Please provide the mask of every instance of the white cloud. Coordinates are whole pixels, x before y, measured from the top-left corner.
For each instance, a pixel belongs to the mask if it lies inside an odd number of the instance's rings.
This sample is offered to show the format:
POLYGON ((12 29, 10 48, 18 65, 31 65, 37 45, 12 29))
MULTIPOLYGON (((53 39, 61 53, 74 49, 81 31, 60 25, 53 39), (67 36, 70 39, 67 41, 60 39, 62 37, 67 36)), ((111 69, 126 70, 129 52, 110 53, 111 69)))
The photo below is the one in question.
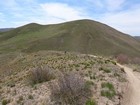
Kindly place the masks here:
POLYGON ((83 11, 85 11, 78 8, 69 6, 69 5, 62 3, 47 3, 45 4, 41 4, 42 9, 45 11, 46 15, 47 16, 51 18, 49 19, 53 18, 55 19, 56 17, 56 20, 66 21, 80 19, 87 18, 87 16, 85 16, 83 11))
POLYGON ((92 3, 94 7, 95 6, 102 8, 104 7, 104 1, 102 0, 87 0, 87 1, 92 3))
POLYGON ((0 12, 0 23, 5 22, 4 15, 4 14, 0 12))
POLYGON ((140 11, 140 8, 132 8, 134 9, 130 9, 126 11, 112 13, 108 13, 104 14, 104 17, 99 19, 101 21, 107 24, 110 24, 108 25, 115 27, 113 28, 117 28, 117 29, 126 33, 128 33, 132 35, 139 35, 140 33, 140 13, 139 15, 140 11))
POLYGON ((21 19, 19 20, 23 20, 22 21, 21 23, 18 19, 15 23, 14 21, 13 23, 16 27, 18 25, 21 25, 19 26, 29 23, 34 22, 42 24, 53 24, 69 21, 73 20, 89 18, 84 12, 84 10, 80 9, 77 7, 72 7, 64 3, 50 3, 40 4, 36 4, 34 1, 34 4, 35 8, 31 8, 27 6, 26 9, 31 11, 28 14, 26 11, 26 14, 22 13, 22 14, 18 12, 12 14, 16 17, 15 18, 21 19))
POLYGON ((107 9, 110 11, 113 11, 118 10, 122 8, 122 4, 125 3, 126 0, 106 0, 107 5, 107 9))
POLYGON ((126 0, 87 0, 87 1, 92 3, 94 5, 92 6, 97 6, 98 9, 106 9, 108 11, 115 11, 121 9, 123 4, 124 4, 126 0))
MULTIPOLYGON (((10 3, 8 4, 5 3, 4 7, 5 7, 7 11, 9 9, 11 11, 8 15, 10 16, 11 14, 11 19, 14 21, 10 21, 8 27, 15 27, 19 26, 33 22, 39 23, 42 24, 53 24, 68 21, 80 19, 88 18, 86 14, 86 11, 83 10, 78 7, 74 7, 67 5, 69 4, 61 3, 55 3, 57 2, 47 3, 41 4, 36 1, 37 0, 10 0, 10 3), (23 1, 25 1, 22 4, 20 3, 23 1), (29 4, 31 3, 32 5, 29 4)), ((0 25, 0 27, 5 27, 6 24, 4 23, 0 25)))
POLYGON ((9 8, 9 11, 13 10, 17 10, 18 9, 18 5, 16 1, 17 0, 1 0, 0 2, 0 6, 3 7, 3 8, 8 10, 9 8))

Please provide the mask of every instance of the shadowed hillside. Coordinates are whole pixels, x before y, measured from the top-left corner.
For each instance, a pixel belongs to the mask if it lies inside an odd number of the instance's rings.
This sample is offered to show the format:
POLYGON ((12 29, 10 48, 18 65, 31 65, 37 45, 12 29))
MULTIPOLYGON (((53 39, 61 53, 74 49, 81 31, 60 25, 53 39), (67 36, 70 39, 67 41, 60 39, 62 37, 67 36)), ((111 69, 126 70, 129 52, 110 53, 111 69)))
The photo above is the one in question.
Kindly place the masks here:
POLYGON ((41 25, 34 23, 23 26, 7 32, 3 33, 0 34, 0 52, 18 51, 27 52, 34 52, 42 50, 49 50, 64 51, 68 51, 94 54, 97 55, 116 55, 122 53, 127 55, 136 56, 140 56, 140 43, 134 38, 128 35, 122 33, 104 24, 95 21, 89 20, 77 20, 79 21, 66 22, 66 23, 50 25, 41 25))
POLYGON ((14 29, 15 28, 0 28, 0 32, 6 32, 14 29))
POLYGON ((135 39, 139 41, 140 41, 140 36, 135 36, 135 39))

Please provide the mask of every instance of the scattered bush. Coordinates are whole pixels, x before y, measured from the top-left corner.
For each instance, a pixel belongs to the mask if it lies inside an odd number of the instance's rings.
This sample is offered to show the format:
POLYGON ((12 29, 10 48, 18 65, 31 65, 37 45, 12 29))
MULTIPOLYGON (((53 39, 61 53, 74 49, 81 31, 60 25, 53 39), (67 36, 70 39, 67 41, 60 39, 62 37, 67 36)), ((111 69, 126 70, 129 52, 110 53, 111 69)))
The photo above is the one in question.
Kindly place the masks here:
POLYGON ((120 55, 117 55, 116 59, 118 60, 116 61, 122 64, 128 64, 129 63, 129 59, 127 55, 122 54, 118 54, 120 55))
POLYGON ((90 79, 96 79, 96 77, 93 73, 93 75, 90 75, 90 79))
POLYGON ((33 99, 33 97, 34 96, 30 95, 29 94, 28 99, 33 99))
POLYGON ((90 99, 86 101, 86 105, 97 105, 95 101, 92 99, 90 99))
POLYGON ((101 67, 100 66, 99 71, 101 71, 105 68, 101 67))
POLYGON ((51 95, 52 99, 56 101, 56 104, 59 103, 63 105, 85 105, 86 101, 90 98, 92 94, 91 90, 89 86, 87 86, 86 81, 78 74, 76 74, 72 72, 70 73, 63 73, 59 78, 57 82, 50 85, 51 93, 51 95))
POLYGON ((17 103, 19 104, 24 100, 23 97, 24 96, 19 96, 19 100, 18 98, 17 103))
POLYGON ((11 102, 10 101, 10 100, 5 99, 2 101, 2 105, 6 105, 11 102))
POLYGON ((15 82, 11 81, 6 85, 12 88, 13 87, 15 87, 15 82))
POLYGON ((132 58, 131 61, 132 64, 140 64, 140 58, 138 57, 134 57, 136 58, 132 58))
POLYGON ((55 78, 53 71, 53 70, 46 66, 44 67, 40 67, 32 69, 30 73, 30 78, 29 78, 32 84, 35 84, 44 82, 49 81, 55 78))
POLYGON ((112 62, 112 64, 116 65, 118 64, 114 61, 110 61, 112 62))
POLYGON ((116 73, 114 73, 115 78, 116 77, 120 77, 120 74, 116 73))
POLYGON ((90 80, 86 81, 86 85, 85 86, 86 88, 90 88, 90 87, 95 85, 93 81, 88 81, 90 80))
POLYGON ((103 83, 101 85, 102 88, 105 88, 105 90, 103 90, 101 91, 101 96, 104 96, 110 99, 117 94, 116 93, 113 84, 110 83, 103 83), (106 90, 106 89, 108 89, 106 90))
POLYGON ((102 83, 101 86, 103 88, 108 88, 110 90, 114 89, 114 87, 111 83, 107 82, 108 83, 102 83))
POLYGON ((106 98, 112 99, 110 98, 114 97, 115 93, 114 91, 104 90, 101 91, 101 96, 108 97, 106 98))
POLYGON ((105 64, 109 63, 110 62, 111 62, 109 59, 107 60, 105 60, 105 64))
POLYGON ((124 68, 120 68, 122 72, 125 72, 124 68))
POLYGON ((104 71, 106 73, 111 73, 111 70, 106 68, 101 67, 100 66, 99 71, 104 71))
POLYGON ((111 70, 109 69, 104 69, 104 72, 107 73, 111 73, 111 70))
POLYGON ((19 101, 23 101, 23 96, 20 96, 19 99, 19 101))
POLYGON ((139 70, 135 69, 137 68, 133 69, 134 72, 139 70))

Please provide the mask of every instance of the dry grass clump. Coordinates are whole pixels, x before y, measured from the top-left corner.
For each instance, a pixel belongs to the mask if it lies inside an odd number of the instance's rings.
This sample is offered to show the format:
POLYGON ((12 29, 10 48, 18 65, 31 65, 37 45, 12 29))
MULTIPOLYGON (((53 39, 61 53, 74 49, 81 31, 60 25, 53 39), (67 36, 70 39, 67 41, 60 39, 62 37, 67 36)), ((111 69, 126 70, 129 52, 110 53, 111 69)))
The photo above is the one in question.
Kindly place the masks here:
POLYGON ((49 81, 55 78, 55 76, 53 70, 51 69, 47 66, 43 67, 38 67, 31 70, 29 79, 33 85, 34 84, 35 84, 44 82, 49 81))
POLYGON ((71 72, 69 73, 63 73, 59 78, 57 82, 50 85, 51 93, 52 100, 55 100, 56 103, 54 104, 69 105, 85 105, 86 101, 87 101, 91 98, 92 92, 89 86, 87 86, 86 81, 78 74, 71 72))

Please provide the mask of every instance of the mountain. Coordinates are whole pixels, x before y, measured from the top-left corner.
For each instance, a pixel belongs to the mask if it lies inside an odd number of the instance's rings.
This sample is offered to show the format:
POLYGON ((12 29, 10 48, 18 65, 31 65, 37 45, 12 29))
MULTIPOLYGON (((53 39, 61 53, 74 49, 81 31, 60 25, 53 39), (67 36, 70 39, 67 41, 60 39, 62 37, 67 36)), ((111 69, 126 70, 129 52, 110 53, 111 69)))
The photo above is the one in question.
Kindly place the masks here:
POLYGON ((15 28, 0 28, 0 32, 6 32, 11 30, 15 28))
POLYGON ((140 36, 134 36, 135 39, 139 41, 140 41, 140 36))
POLYGON ((65 22, 65 23, 49 25, 41 25, 34 23, 28 24, 24 26, 20 27, 17 28, 10 31, 6 32, 0 34, 0 52, 3 53, 18 51, 23 52, 34 52, 42 50, 46 50, 65 51, 78 52, 83 53, 87 53, 97 55, 103 55, 107 56, 120 54, 121 53, 132 56, 140 56, 140 42, 133 37, 118 31, 114 29, 107 25, 91 20, 76 20, 78 21, 65 22))

